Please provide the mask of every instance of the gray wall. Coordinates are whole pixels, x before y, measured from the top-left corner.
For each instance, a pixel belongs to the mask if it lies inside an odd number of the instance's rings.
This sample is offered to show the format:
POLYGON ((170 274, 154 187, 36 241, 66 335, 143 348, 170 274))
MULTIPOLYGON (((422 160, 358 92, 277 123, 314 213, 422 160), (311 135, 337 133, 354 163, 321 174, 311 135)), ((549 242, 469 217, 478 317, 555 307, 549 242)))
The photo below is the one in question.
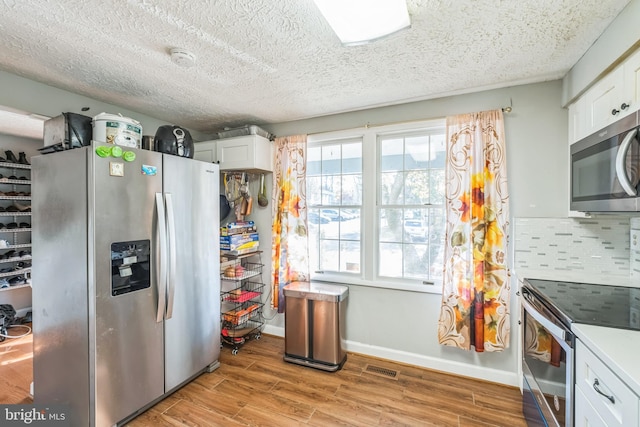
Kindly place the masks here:
MULTIPOLYGON (((169 124, 181 125, 177 123, 168 123, 122 107, 102 102, 80 95, 40 83, 5 72, 0 71, 0 106, 4 106, 49 117, 55 117, 64 112, 72 112, 93 117, 103 112, 122 115, 131 118, 140 122, 143 128, 143 135, 154 135, 159 126, 169 124), (89 111, 84 112, 80 110, 84 107, 90 107, 89 111)), ((190 130, 192 137, 196 140, 205 139, 201 133, 190 130)))
MULTIPOLYGON (((552 81, 413 103, 272 125, 263 127, 276 135, 309 134, 372 125, 428 119, 464 113, 495 109, 512 105, 513 111, 505 116, 508 177, 511 217, 566 217, 568 212, 568 164, 567 111, 561 107, 562 81, 552 81)), ((421 364, 446 370, 452 367, 458 372, 467 372, 464 365, 474 367, 468 374, 477 375, 479 369, 488 372, 489 379, 515 384, 517 380, 517 325, 515 287, 512 288, 512 330, 510 348, 506 352, 478 354, 439 345, 437 341, 437 324, 441 299, 439 294, 419 293, 352 285, 350 289, 346 322, 346 339, 360 351, 372 345, 371 352, 378 355, 399 358, 406 362, 421 364)), ((257 212, 260 230, 269 230, 270 212, 257 212)), ((275 315, 268 325, 276 331, 284 326, 283 315, 275 315)))

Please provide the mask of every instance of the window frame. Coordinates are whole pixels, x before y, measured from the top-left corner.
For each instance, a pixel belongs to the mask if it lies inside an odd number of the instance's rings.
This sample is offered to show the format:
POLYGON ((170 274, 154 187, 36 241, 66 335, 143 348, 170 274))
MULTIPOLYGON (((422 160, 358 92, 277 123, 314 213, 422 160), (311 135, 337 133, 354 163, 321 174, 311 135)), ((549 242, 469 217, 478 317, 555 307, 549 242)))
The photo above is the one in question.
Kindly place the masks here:
POLYGON ((361 267, 359 274, 350 273, 326 272, 318 273, 314 271, 310 271, 311 280, 325 281, 380 288, 427 293, 442 294, 442 280, 435 280, 433 285, 425 284, 418 280, 399 278, 379 277, 377 267, 379 256, 378 204, 379 190, 379 136, 402 135, 427 131, 432 132, 440 129, 445 132, 445 118, 432 119, 377 126, 370 126, 312 134, 307 135, 307 146, 314 146, 351 140, 360 138, 362 142, 362 178, 363 186, 361 220, 361 248, 360 257, 361 267))

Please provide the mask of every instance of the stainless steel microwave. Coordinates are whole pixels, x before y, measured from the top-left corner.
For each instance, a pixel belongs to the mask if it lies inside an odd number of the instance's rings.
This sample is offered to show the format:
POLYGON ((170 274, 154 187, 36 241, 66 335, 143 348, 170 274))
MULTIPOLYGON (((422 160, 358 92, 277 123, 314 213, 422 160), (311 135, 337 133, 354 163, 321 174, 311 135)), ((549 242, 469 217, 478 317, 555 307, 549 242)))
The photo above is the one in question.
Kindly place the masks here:
POLYGON ((575 211, 592 212, 640 212, 640 111, 631 114, 615 122, 603 129, 570 146, 571 163, 570 178, 570 209, 575 211))

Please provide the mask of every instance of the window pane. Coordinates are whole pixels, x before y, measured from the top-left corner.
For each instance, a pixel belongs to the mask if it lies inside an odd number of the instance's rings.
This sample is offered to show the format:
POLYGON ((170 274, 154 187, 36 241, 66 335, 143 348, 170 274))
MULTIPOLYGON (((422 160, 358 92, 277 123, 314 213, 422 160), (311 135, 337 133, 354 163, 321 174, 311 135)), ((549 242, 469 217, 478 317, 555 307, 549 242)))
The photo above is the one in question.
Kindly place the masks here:
POLYGON ((425 171, 413 171, 406 174, 405 185, 405 191, 404 204, 423 205, 429 202, 429 174, 425 171))
POLYGON ((380 209, 379 230, 379 240, 382 242, 402 242, 402 234, 403 230, 402 226, 403 216, 403 209, 380 209))
POLYGON ((318 176, 307 177, 307 197, 310 205, 316 208, 309 211, 309 219, 310 229, 309 233, 310 245, 316 249, 310 250, 311 264, 317 266, 313 271, 344 273, 358 273, 362 272, 361 247, 361 213, 363 187, 362 176, 362 139, 351 139, 343 142, 333 141, 315 146, 314 154, 320 153, 321 165, 318 176))
POLYGON ((414 209, 410 210, 406 210, 403 223, 404 239, 405 242, 427 242, 428 238, 428 217, 426 211, 423 209, 414 209))
POLYGON ((339 241, 335 240, 321 240, 320 245, 320 250, 321 254, 320 261, 320 270, 325 271, 339 271, 339 241))
POLYGON ((401 278, 402 276, 403 265, 402 258, 403 260, 402 244, 384 243, 380 242, 379 246, 380 260, 378 273, 380 276, 401 278))
POLYGON ((322 205, 336 205, 340 203, 341 195, 341 175, 327 175, 329 176, 322 175, 322 205))
POLYGON ((403 139, 394 138, 392 139, 382 139, 380 145, 381 145, 380 149, 381 153, 380 163, 381 171, 399 171, 403 170, 403 139))
POLYGON ((362 173, 362 143, 352 143, 350 144, 342 144, 342 173, 362 173))
POLYGON ((322 174, 340 174, 341 170, 341 145, 327 145, 322 147, 322 174))
POLYGON ((381 183, 380 187, 381 205, 395 205, 403 203, 404 183, 404 173, 390 172, 388 173, 383 173, 380 179, 381 183))
POLYGON ((319 176, 307 176, 306 181, 306 189, 307 201, 308 205, 312 206, 321 204, 322 184, 321 186, 322 178, 319 176))
POLYGON ((443 132, 442 134, 432 135, 430 139, 431 140, 430 145, 430 168, 437 168, 444 169, 445 165, 446 157, 446 140, 445 135, 443 132))
POLYGON ((344 241, 340 243, 340 257, 341 261, 340 263, 341 267, 340 271, 352 273, 360 273, 360 242, 354 242, 344 241))
POLYGON ((429 224, 429 243, 430 265, 430 270, 431 278, 442 278, 444 264, 445 231, 446 223, 444 209, 430 209, 429 224))
POLYGON ((358 174, 359 175, 342 175, 342 205, 360 205, 362 202, 362 176, 358 174))
POLYGON ((428 246, 425 244, 409 244, 404 246, 404 277, 408 277, 418 279, 428 277, 428 269, 429 265, 428 258, 428 251, 427 253, 428 246))
POLYGON ((319 175, 321 172, 321 151, 320 147, 308 147, 307 152, 307 160, 306 165, 307 177, 312 176, 319 175))
POLYGON ((404 170, 427 169, 430 155, 429 152, 429 136, 420 136, 418 137, 410 137, 405 140, 405 157, 404 170))
POLYGON ((429 202, 433 204, 444 204, 445 194, 445 170, 436 169, 430 171, 429 187, 429 202))
POLYGON ((361 231, 360 226, 360 221, 359 214, 357 217, 351 214, 346 211, 340 211, 340 240, 346 240, 359 241, 361 231))

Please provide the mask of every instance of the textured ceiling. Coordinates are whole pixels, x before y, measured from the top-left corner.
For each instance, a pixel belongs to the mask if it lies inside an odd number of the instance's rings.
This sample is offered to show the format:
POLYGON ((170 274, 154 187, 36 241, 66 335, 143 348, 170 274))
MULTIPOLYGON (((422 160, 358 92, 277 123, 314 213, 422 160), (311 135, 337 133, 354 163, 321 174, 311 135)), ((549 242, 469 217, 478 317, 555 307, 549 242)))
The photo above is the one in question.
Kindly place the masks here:
POLYGON ((479 90, 561 78, 584 53, 630 0, 407 0, 412 28, 370 45, 343 47, 311 0, 237 0, 213 1, 147 0, 0 0, 0 69, 18 75, 203 132, 250 124, 275 123, 479 90), (168 51, 176 46, 194 52, 197 65, 185 69, 171 62, 168 51))

